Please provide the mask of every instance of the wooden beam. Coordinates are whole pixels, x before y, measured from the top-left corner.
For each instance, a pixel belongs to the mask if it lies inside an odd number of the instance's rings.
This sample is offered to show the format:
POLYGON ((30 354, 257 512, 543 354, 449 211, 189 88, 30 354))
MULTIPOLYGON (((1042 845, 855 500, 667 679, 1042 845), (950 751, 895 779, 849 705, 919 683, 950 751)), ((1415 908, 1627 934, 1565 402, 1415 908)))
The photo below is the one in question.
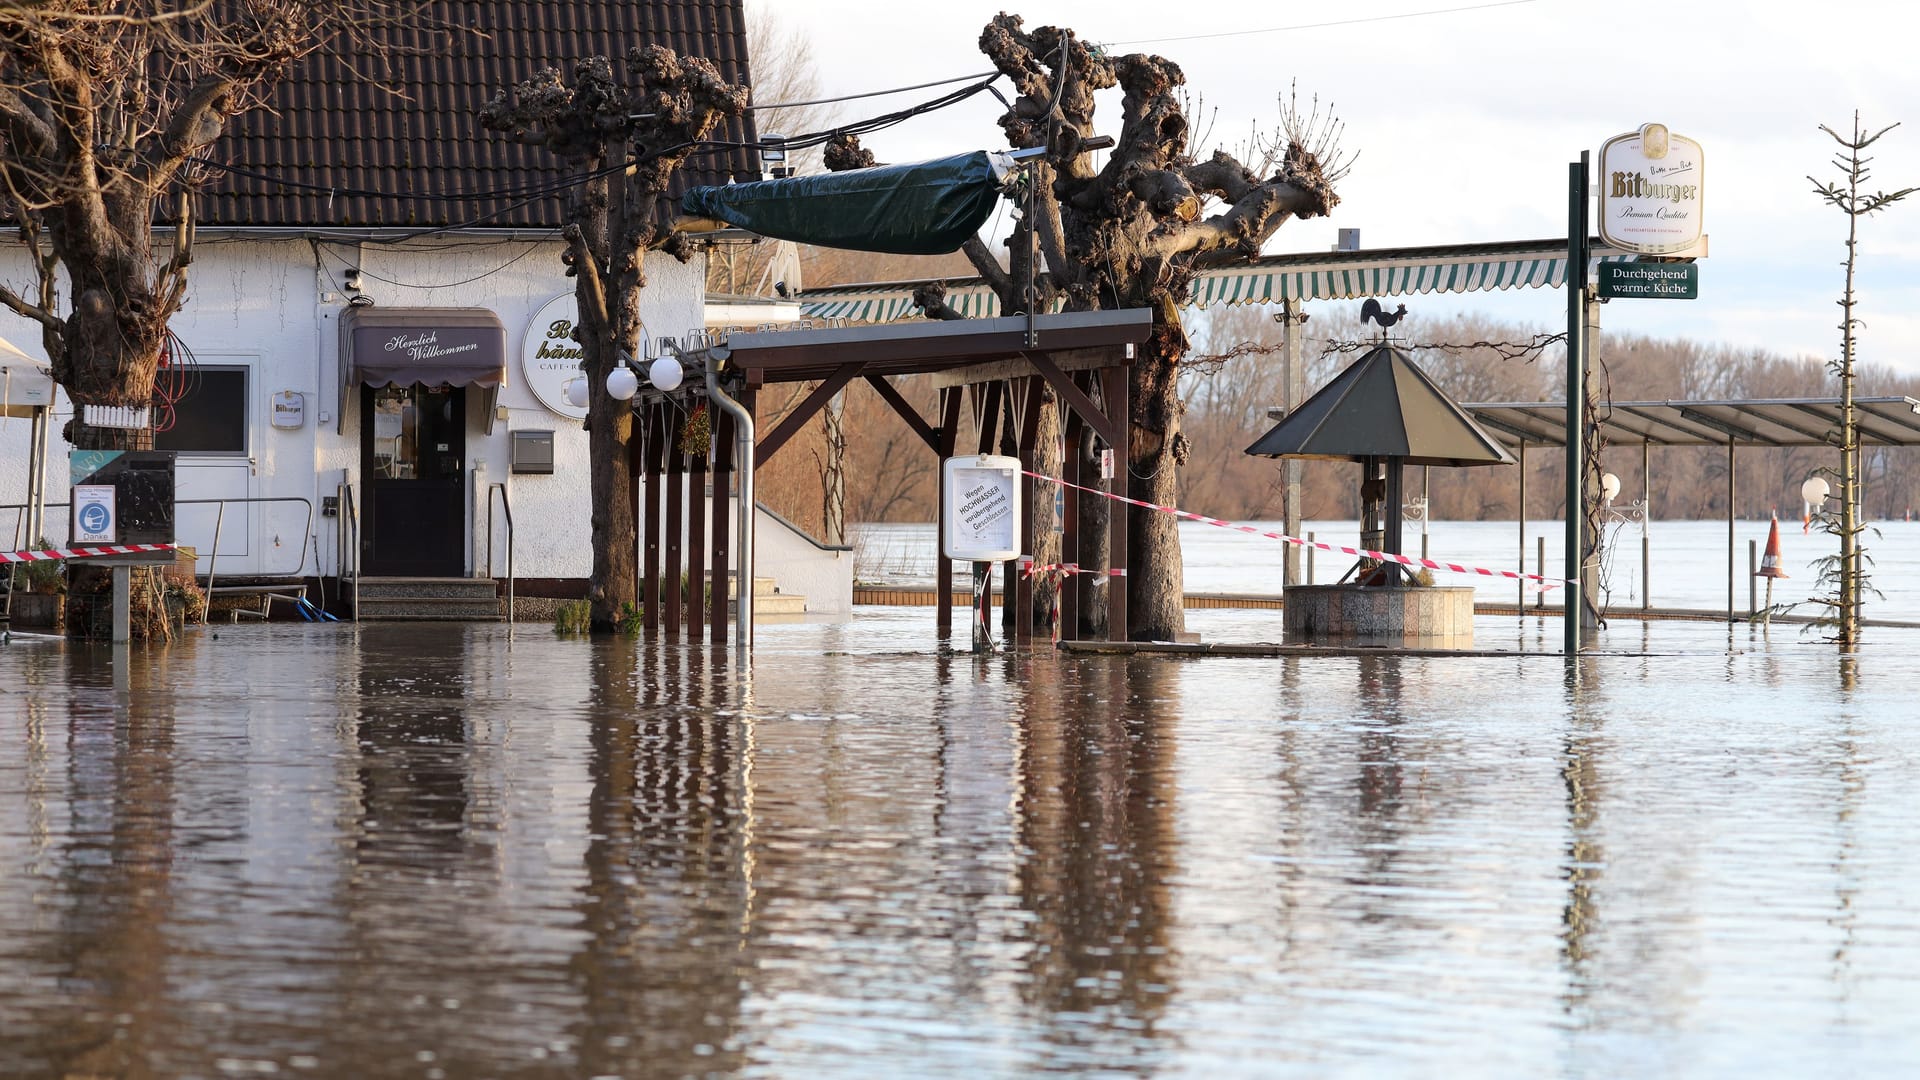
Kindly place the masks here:
POLYGON ((660 496, 664 419, 657 405, 645 409, 643 413, 646 435, 644 494, 645 518, 642 555, 642 586, 643 626, 646 638, 654 638, 659 630, 661 547, 661 505, 660 496))
POLYGON ((713 471, 712 476, 713 494, 711 510, 710 640, 713 645, 725 646, 728 633, 728 573, 730 549, 729 485, 734 442, 734 421, 730 413, 717 409, 710 410, 713 438, 712 451, 713 471))
POLYGON ((868 374, 866 380, 912 430, 935 452, 939 453, 939 439, 934 429, 924 420, 913 406, 899 392, 885 376, 868 374))
POLYGON ((689 455, 687 480, 688 490, 688 549, 687 553, 688 591, 686 610, 687 641, 696 643, 701 639, 705 623, 707 570, 705 565, 706 507, 707 460, 711 450, 711 440, 709 447, 689 455))
MULTIPOLYGON (((1035 471, 1039 423, 1044 403, 1045 384, 1039 376, 1030 376, 1024 380, 1023 404, 1020 412, 1019 457, 1026 472, 1035 471)), ((1033 603, 1034 579, 1029 575, 1016 573, 1017 579, 1010 601, 1015 611, 1015 641, 1030 646, 1033 640, 1034 622, 1033 603)), ((1022 475, 1021 486, 1024 505, 1022 547, 1023 554, 1033 557, 1038 551, 1035 506, 1041 487, 1031 475, 1022 475)), ((1046 497, 1050 498, 1052 489, 1049 485, 1046 497)))
POLYGON ((677 405, 669 404, 662 407, 662 429, 665 457, 663 477, 666 495, 662 624, 667 638, 678 640, 682 627, 682 593, 683 503, 685 484, 684 457, 679 444, 685 415, 677 405))
MULTIPOLYGON (((940 390, 940 426, 938 430, 936 490, 937 494, 936 517, 940 507, 945 505, 945 461, 952 456, 957 445, 961 415, 963 389, 956 387, 940 390)), ((936 621, 937 637, 950 639, 952 626, 953 563, 944 553, 942 538, 936 536, 936 590, 938 594, 936 621)))
POLYGON ((756 464, 765 462, 808 423, 832 398, 861 373, 864 365, 854 363, 843 365, 824 381, 757 443, 755 457, 756 464))
MULTIPOLYGON (((1130 408, 1131 370, 1123 365, 1101 370, 1103 400, 1108 404, 1108 413, 1101 418, 1121 432, 1119 440, 1109 439, 1115 458, 1115 474, 1111 482, 1111 492, 1123 499, 1130 497, 1131 468, 1127 433, 1130 427, 1130 408)), ((1130 513, 1136 509, 1123 502, 1116 502, 1110 511, 1109 563, 1112 568, 1128 570, 1128 576, 1120 578, 1109 577, 1109 640, 1132 640, 1128 596, 1132 581, 1128 542, 1130 513)))
MULTIPOLYGON (((1124 453, 1128 443, 1124 426, 1118 426, 1042 352, 1024 354, 1054 389, 1061 402, 1083 416, 1090 425, 1119 453, 1124 453)), ((1112 371, 1128 372, 1127 367, 1110 367, 1101 370, 1102 377, 1112 371)), ((1102 383, 1106 388, 1111 389, 1111 380, 1102 383)))

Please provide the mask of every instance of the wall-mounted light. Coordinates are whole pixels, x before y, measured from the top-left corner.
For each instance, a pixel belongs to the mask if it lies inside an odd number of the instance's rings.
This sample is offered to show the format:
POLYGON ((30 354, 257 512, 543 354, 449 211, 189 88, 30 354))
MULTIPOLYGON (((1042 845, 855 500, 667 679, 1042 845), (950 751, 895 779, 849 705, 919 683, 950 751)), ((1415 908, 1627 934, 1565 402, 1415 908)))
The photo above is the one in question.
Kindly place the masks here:
POLYGON ((763 134, 760 139, 761 149, 760 154, 763 165, 772 177, 776 179, 792 176, 792 169, 784 165, 787 159, 786 136, 779 134, 763 134))
POLYGON ((638 391, 639 377, 631 365, 633 359, 622 351, 617 363, 609 373, 606 382, 606 388, 609 395, 617 401, 630 401, 638 391))
POLYGON ((357 268, 347 268, 344 275, 343 291, 350 293, 358 293, 362 291, 362 282, 361 271, 357 268))

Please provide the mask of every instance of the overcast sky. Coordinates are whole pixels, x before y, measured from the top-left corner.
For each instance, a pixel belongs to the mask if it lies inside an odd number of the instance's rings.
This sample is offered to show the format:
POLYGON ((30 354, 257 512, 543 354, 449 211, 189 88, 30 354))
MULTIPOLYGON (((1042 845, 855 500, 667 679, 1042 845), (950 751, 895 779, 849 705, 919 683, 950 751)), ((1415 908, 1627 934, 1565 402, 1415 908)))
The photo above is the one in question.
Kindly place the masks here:
MULTIPOLYGON (((1352 0, 1340 5, 1191 5, 1203 18, 1168 23, 1166 0, 926 4, 881 0, 800 0, 776 10, 810 35, 826 93, 851 93, 988 70, 976 44, 979 30, 997 10, 1015 10, 1031 26, 1055 23, 1121 51, 1155 51, 1176 60, 1217 117, 1216 138, 1235 139, 1254 121, 1270 122, 1290 83, 1335 104, 1359 158, 1332 218, 1283 226, 1269 251, 1326 251, 1339 227, 1359 227, 1366 247, 1535 239, 1565 236, 1567 164, 1612 136, 1658 121, 1702 144, 1705 162, 1705 227, 1712 243, 1696 301, 1613 301, 1602 314, 1608 329, 1724 342, 1824 357, 1835 353, 1846 217, 1813 196, 1807 176, 1839 179, 1828 163, 1836 146, 1818 127, 1847 128, 1857 107, 1869 128, 1905 121, 1877 145, 1874 186, 1920 186, 1920 65, 1912 60, 1920 10, 1894 0, 1734 3, 1691 0, 1611 5, 1542 0, 1458 11, 1467 0, 1352 0), (1379 20, 1311 28, 1301 24, 1358 19, 1379 20)), ((1920 194, 1862 223, 1858 288, 1864 320, 1860 358, 1920 373, 1920 198, 1920 194)), ((984 95, 865 140, 883 161, 913 160, 969 148, 999 147, 998 102, 984 95)), ((1407 299, 1413 318, 1480 310, 1546 328, 1564 328, 1564 297, 1557 289, 1407 299)), ((843 105, 847 120, 901 106, 932 91, 843 105)), ((1118 128, 1117 96, 1099 113, 1118 128)))

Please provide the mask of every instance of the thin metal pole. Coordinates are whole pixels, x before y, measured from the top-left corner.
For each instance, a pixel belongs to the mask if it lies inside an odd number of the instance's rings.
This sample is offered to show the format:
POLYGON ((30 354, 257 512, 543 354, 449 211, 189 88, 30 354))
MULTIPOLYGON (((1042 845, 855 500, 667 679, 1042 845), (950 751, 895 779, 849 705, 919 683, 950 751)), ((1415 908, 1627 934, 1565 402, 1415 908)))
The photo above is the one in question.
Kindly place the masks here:
POLYGON ((1581 642, 1582 573, 1585 451, 1584 424, 1585 353, 1589 152, 1582 151, 1579 162, 1569 164, 1569 218, 1566 281, 1568 311, 1567 336, 1566 478, 1564 575, 1567 579, 1563 625, 1563 651, 1569 658, 1579 653, 1581 642))
MULTIPOLYGON (((1317 548, 1308 545, 1305 552, 1306 558, 1306 566, 1305 571, 1306 583, 1310 585, 1314 583, 1315 573, 1315 556, 1317 548)), ((1315 532, 1310 531, 1305 535, 1310 545, 1316 542, 1315 532)))
MULTIPOLYGON (((1545 536, 1536 537, 1535 571, 1537 576, 1545 577, 1545 536)), ((1545 590, 1541 589, 1536 594, 1536 601, 1535 605, 1537 609, 1545 609, 1545 590)))
POLYGON ((1651 609, 1650 578, 1650 533, 1651 493, 1649 440, 1643 440, 1642 468, 1643 472, 1643 495, 1641 507, 1642 601, 1643 610, 1651 609))
POLYGON ((224 514, 225 501, 223 499, 218 505, 216 511, 216 527, 213 540, 212 549, 209 553, 209 558, 206 590, 207 594, 206 601, 203 605, 203 626, 209 625, 218 550, 224 514))
POLYGON ((1749 614, 1750 618, 1758 612, 1757 602, 1758 598, 1758 556, 1757 541, 1750 538, 1748 544, 1748 554, 1749 614))
POLYGON ((1421 539, 1421 557, 1425 559, 1430 558, 1429 549, 1429 535, 1428 528, 1432 512, 1430 487, 1431 473, 1431 466, 1425 466, 1423 470, 1421 539))
POLYGON ((1735 471, 1735 442, 1729 435, 1728 444, 1728 506, 1727 529, 1728 542, 1727 555, 1727 613, 1729 623, 1735 620, 1736 543, 1735 528, 1735 502, 1737 494, 1735 471))
MULTIPOLYGON (((739 496, 736 530, 738 549, 736 553, 738 586, 736 603, 737 665, 745 664, 753 639, 753 554, 755 445, 754 422, 752 413, 720 389, 716 373, 710 367, 706 374, 708 398, 734 419, 736 438, 736 467, 739 496)), ((715 582, 715 593, 724 594, 724 584, 715 582)), ((716 489, 715 500, 719 500, 723 494, 716 489)))
MULTIPOLYGON (((1527 444, 1523 439, 1517 447, 1517 460, 1519 469, 1518 482, 1518 506, 1517 513, 1519 530, 1518 549, 1518 565, 1523 572, 1526 564, 1527 548, 1526 542, 1527 508, 1527 471, 1526 460, 1527 444)), ((1518 580, 1516 606, 1523 610, 1525 606, 1527 583, 1523 580, 1518 580)))

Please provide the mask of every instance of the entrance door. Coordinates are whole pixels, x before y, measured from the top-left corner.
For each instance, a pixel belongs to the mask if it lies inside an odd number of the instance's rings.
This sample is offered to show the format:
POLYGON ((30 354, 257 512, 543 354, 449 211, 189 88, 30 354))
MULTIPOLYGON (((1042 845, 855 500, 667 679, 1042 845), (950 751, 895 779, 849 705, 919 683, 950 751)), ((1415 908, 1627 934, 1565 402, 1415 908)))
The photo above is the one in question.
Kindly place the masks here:
POLYGON ((418 385, 362 388, 362 480, 368 494, 363 527, 363 566, 369 576, 464 576, 465 531, 464 447, 466 422, 464 388, 429 388, 418 385))

